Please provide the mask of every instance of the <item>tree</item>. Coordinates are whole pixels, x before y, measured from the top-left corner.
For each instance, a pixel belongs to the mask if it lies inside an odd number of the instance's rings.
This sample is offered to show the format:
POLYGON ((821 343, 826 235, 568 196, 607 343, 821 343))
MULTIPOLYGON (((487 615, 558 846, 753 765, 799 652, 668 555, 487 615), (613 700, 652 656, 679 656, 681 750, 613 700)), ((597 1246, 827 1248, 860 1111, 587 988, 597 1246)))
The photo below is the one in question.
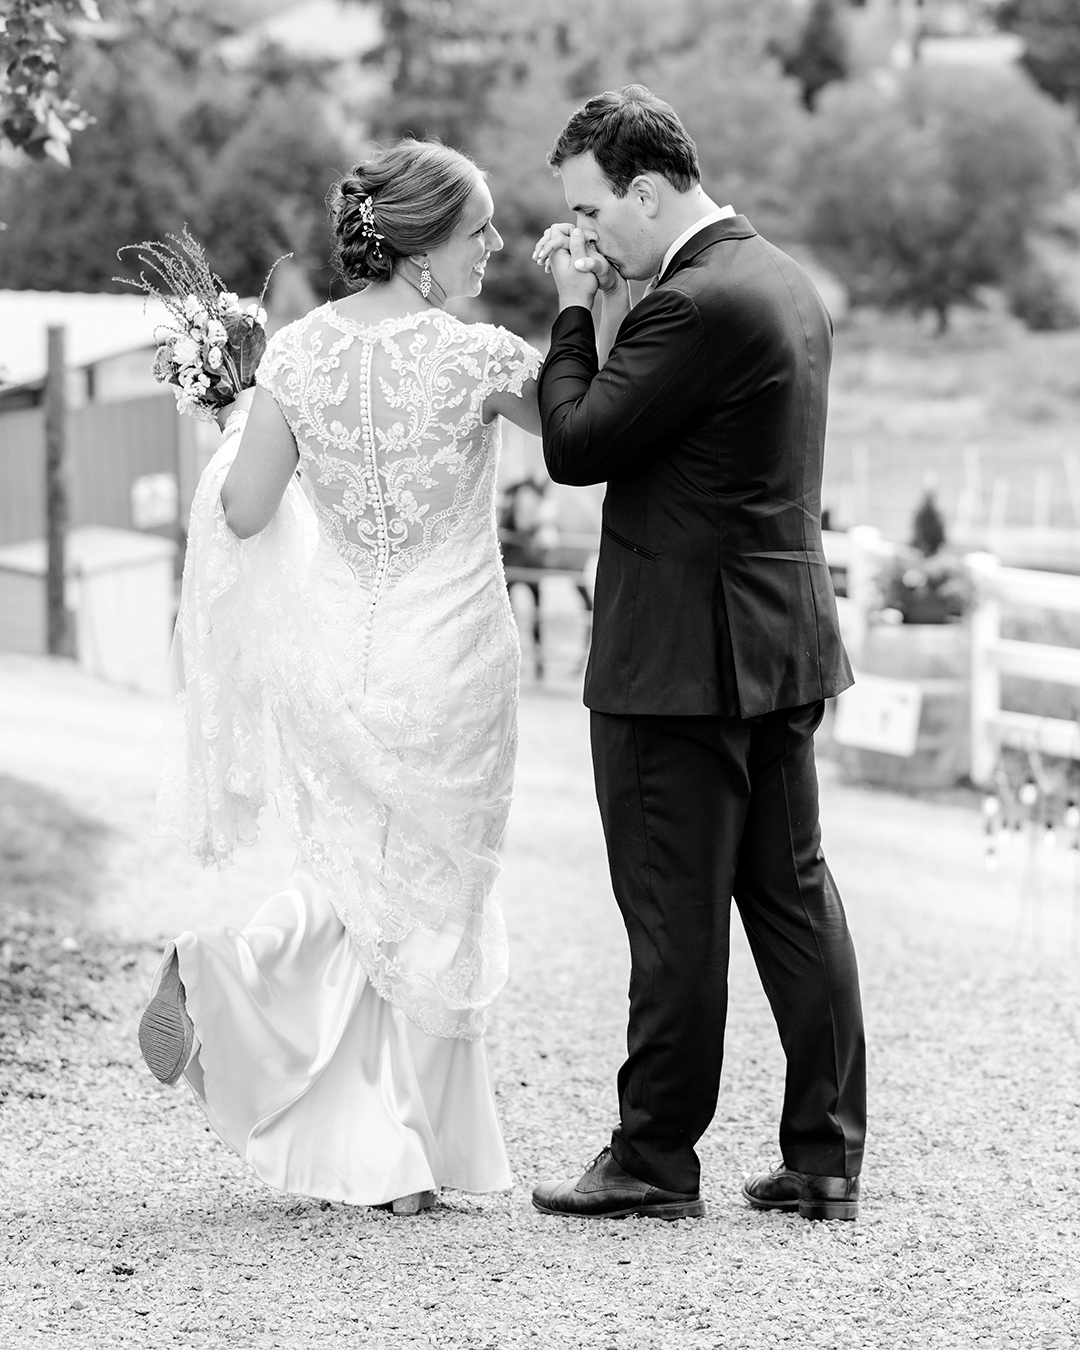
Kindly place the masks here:
POLYGON ((249 114, 223 144, 202 181, 197 223, 216 270, 243 294, 259 293, 269 266, 280 256, 291 252, 318 295, 326 296, 335 278, 329 261, 330 239, 324 204, 329 189, 343 166, 343 147, 329 131, 316 96, 309 90, 270 89, 259 92, 249 106, 249 114))
POLYGON ((789 233, 790 203, 786 187, 804 119, 795 82, 784 78, 772 52, 790 13, 786 0, 677 0, 660 7, 652 0, 599 0, 588 6, 551 0, 542 20, 521 18, 517 31, 503 29, 503 54, 487 97, 487 114, 469 144, 490 174, 498 224, 507 246, 489 265, 483 300, 498 318, 536 333, 544 328, 555 312, 552 283, 530 260, 533 242, 552 220, 565 219, 567 207, 559 184, 546 165, 546 155, 570 113, 592 93, 640 81, 671 102, 698 143, 705 189, 751 214, 775 234, 789 233))
POLYGON ((0 288, 91 291, 120 289, 111 279, 120 270, 115 253, 121 244, 159 235, 191 218, 192 195, 177 134, 160 116, 154 89, 141 79, 129 80, 125 69, 88 53, 80 73, 83 95, 96 120, 81 136, 71 168, 65 171, 56 164, 26 165, 0 171, 0 215, 8 224, 0 257, 0 288))
POLYGON ((807 110, 813 111, 819 94, 830 83, 846 79, 850 71, 850 56, 847 30, 836 0, 813 0, 796 44, 783 53, 783 71, 798 81, 802 91, 802 100, 807 110))
POLYGON ((763 31, 760 45, 745 53, 734 52, 724 29, 719 26, 686 51, 666 55, 658 61, 652 87, 675 106, 698 148, 704 188, 719 203, 731 203, 768 237, 784 242, 795 237, 797 220, 790 189, 809 119, 801 101, 798 82, 785 76, 777 60, 770 55, 767 31, 763 31))
POLYGON ((980 287, 1005 284, 1028 261, 1030 239, 1048 208, 1060 199, 1071 178, 1071 119, 1016 71, 920 67, 888 82, 866 82, 827 90, 811 127, 797 185, 806 211, 806 238, 849 286, 854 301, 935 314, 943 331, 953 305, 977 303, 980 287))
POLYGON ((115 255, 120 245, 177 231, 185 222, 206 245, 211 263, 235 290, 257 293, 270 266, 281 254, 292 251, 324 295, 330 280, 324 196, 344 160, 343 150, 328 127, 320 95, 320 72, 276 52, 263 52, 245 69, 225 66, 217 40, 230 30, 209 0, 132 0, 106 39, 74 48, 71 61, 84 101, 97 120, 80 137, 67 173, 52 164, 31 164, 0 170, 0 215, 10 223, 0 255, 0 287, 50 289, 119 290, 113 278, 127 270, 115 255))
POLYGON ((61 64, 59 50, 66 40, 58 25, 73 20, 100 21, 100 15, 95 0, 1 0, 0 5, 0 142, 6 141, 36 160, 47 156, 63 165, 68 164, 72 132, 85 128, 90 116, 81 108, 61 64))
POLYGON ((502 47, 501 36, 512 19, 494 0, 381 0, 380 7, 384 40, 366 59, 368 63, 384 71, 387 92, 368 110, 371 133, 376 139, 395 140, 406 135, 437 138, 458 149, 467 145, 483 119, 487 93, 494 78, 502 47))
POLYGON ((1025 45, 1022 63, 1040 88, 1056 99, 1080 111, 1080 9, 1074 0, 1006 0, 997 11, 999 25, 1023 38, 1025 45))

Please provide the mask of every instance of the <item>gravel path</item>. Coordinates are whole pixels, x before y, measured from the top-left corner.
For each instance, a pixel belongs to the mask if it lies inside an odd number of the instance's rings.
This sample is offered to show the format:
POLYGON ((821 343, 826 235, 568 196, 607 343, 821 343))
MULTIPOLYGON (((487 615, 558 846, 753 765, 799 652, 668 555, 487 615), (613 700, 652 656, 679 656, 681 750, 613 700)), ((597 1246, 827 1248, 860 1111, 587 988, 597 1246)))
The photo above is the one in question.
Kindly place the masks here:
POLYGON ((861 960, 871 1053, 872 1124, 859 1223, 820 1224, 750 1212, 737 1194, 744 1175, 776 1160, 775 1123, 783 1068, 774 1030, 741 934, 734 941, 728 1066, 716 1120, 702 1143, 707 1219, 682 1221, 565 1222, 532 1211, 528 1189, 538 1177, 576 1173, 606 1140, 625 1012, 626 944, 607 885, 587 766, 585 715, 570 693, 531 693, 523 703, 520 784, 506 846, 505 897, 514 968, 489 1041, 517 1186, 511 1195, 482 1200, 451 1194, 417 1220, 288 1197, 261 1186, 210 1132, 186 1090, 159 1088, 139 1061, 134 1031, 161 937, 192 922, 241 921, 288 865, 288 849, 276 832, 228 873, 201 874, 145 830, 156 765, 154 705, 39 662, 0 657, 0 772, 60 793, 74 810, 109 827, 104 839, 85 828, 79 874, 98 901, 79 910, 45 898, 37 915, 0 908, 0 967, 1 1345, 5 1347, 363 1347, 587 1347, 591 1350, 771 1350, 772 1346, 931 1350, 936 1347, 1076 1347, 1080 1342, 1080 955, 1071 952, 1068 860, 1047 855, 1041 909, 1017 910, 1019 856, 992 879, 981 870, 977 811, 962 794, 930 802, 847 788, 823 770, 826 847, 847 901, 861 960))

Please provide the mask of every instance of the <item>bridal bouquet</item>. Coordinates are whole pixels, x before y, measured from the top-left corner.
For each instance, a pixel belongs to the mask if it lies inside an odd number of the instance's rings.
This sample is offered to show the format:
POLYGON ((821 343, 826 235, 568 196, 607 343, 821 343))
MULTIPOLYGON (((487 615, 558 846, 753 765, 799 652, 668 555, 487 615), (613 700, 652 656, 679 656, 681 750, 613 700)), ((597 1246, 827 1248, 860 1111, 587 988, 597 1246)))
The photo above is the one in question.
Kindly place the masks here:
POLYGON ((220 278, 209 269, 203 249, 184 226, 179 236, 166 235, 166 242, 148 241, 120 248, 118 256, 133 252, 143 269, 136 280, 120 277, 115 280, 134 286, 164 304, 172 320, 154 330, 157 347, 153 370, 157 381, 175 386, 178 409, 205 420, 214 421, 218 411, 233 402, 240 391, 253 385, 256 368, 266 346, 266 312, 262 304, 270 277, 268 273, 258 300, 242 308, 237 294, 226 290, 220 278), (146 277, 146 269, 158 277, 161 285, 146 277))

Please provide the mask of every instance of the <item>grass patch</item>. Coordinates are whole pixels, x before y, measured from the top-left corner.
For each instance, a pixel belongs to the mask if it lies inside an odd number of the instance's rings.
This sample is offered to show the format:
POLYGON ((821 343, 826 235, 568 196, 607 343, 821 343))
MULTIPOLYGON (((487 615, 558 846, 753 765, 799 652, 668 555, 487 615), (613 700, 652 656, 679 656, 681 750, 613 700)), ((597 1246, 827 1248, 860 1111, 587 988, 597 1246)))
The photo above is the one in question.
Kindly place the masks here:
POLYGON ((1038 474, 1049 485, 1047 525, 1058 528, 1080 528, 1066 462, 1080 443, 1080 332, 1030 333, 1008 316, 989 312, 958 314, 955 329, 939 339, 911 318, 859 311, 837 328, 832 372, 823 500, 839 528, 861 523, 878 526, 889 539, 904 540, 926 479, 932 476, 949 526, 954 524, 966 480, 965 523, 973 547, 986 529, 995 480, 1007 480, 1002 524, 1029 528, 1035 519, 1038 474), (973 500, 971 473, 977 475, 973 500))

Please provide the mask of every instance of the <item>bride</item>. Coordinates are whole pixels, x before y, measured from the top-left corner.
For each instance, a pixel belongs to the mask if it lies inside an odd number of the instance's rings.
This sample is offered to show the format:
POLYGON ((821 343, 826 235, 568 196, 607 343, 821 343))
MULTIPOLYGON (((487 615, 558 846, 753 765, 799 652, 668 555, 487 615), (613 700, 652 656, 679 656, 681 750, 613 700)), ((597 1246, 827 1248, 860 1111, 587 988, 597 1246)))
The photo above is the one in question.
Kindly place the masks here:
POLYGON ((259 811, 271 793, 298 847, 295 871, 245 928, 182 933, 167 947, 138 1036, 148 1067, 164 1083, 185 1077, 215 1130, 266 1182, 284 1191, 412 1213, 431 1204, 440 1186, 490 1193, 512 1184, 484 1052, 485 1013, 507 979, 506 939, 493 885, 512 783, 519 652, 498 551, 493 497, 501 415, 536 433, 538 353, 503 328, 462 322, 443 309, 447 298, 479 295, 487 261, 502 246, 485 178, 467 157, 435 143, 406 141, 360 164, 331 195, 337 260, 353 293, 314 310, 269 340, 249 413, 234 411, 194 499, 176 644, 178 722, 160 790, 156 829, 178 834, 201 862, 223 864, 256 836, 259 811))

